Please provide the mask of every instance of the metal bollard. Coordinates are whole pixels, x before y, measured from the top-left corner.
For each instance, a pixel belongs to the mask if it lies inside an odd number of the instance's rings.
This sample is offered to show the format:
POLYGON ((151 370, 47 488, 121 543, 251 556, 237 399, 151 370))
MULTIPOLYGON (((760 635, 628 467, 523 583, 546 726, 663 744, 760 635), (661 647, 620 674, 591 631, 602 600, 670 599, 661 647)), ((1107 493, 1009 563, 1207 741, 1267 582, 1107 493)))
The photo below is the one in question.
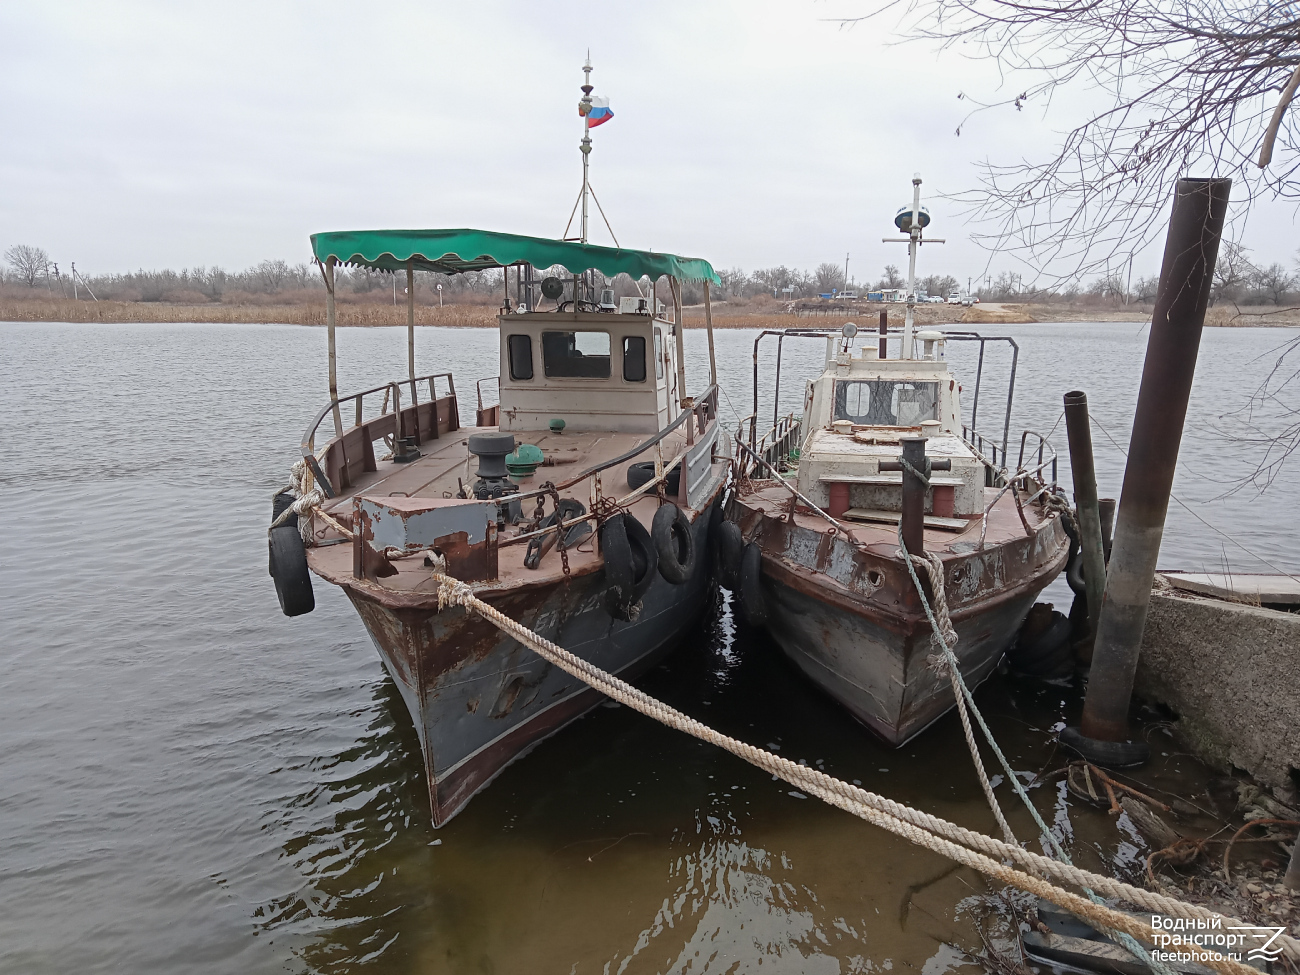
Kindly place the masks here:
POLYGON ((888 312, 884 310, 879 313, 878 346, 878 357, 883 360, 887 358, 888 312))
POLYGON ((1230 179, 1181 179, 1177 184, 1123 483, 1111 561, 1095 643, 1093 661, 1079 732, 1085 757, 1089 739, 1104 752, 1134 751, 1130 764, 1140 762, 1138 742, 1126 744, 1129 732, 1128 713, 1136 668, 1207 306, 1231 185, 1230 179))
POLYGON ((1081 543, 1088 614, 1089 643, 1095 639, 1105 586, 1106 566, 1086 393, 1072 390, 1064 395, 1064 409, 1081 543))
MULTIPOLYGON (((924 507, 927 485, 898 461, 880 461, 879 471, 902 471, 901 531, 904 544, 910 555, 924 555, 924 507)), ((901 439, 902 459, 928 479, 932 470, 951 470, 951 459, 929 460, 925 453, 926 437, 908 437, 901 439)))

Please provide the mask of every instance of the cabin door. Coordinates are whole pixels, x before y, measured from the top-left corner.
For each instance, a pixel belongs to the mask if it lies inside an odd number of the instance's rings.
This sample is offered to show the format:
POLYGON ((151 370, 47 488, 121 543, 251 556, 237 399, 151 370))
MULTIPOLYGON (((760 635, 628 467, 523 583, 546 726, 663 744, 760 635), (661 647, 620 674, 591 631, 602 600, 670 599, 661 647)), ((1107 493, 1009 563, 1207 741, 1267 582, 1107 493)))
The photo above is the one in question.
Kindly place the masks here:
POLYGON ((667 341, 664 330, 657 326, 653 330, 653 351, 655 363, 655 379, 656 403, 659 429, 666 427, 674 417, 676 411, 672 409, 673 399, 671 392, 671 386, 675 381, 676 372, 671 343, 667 341))

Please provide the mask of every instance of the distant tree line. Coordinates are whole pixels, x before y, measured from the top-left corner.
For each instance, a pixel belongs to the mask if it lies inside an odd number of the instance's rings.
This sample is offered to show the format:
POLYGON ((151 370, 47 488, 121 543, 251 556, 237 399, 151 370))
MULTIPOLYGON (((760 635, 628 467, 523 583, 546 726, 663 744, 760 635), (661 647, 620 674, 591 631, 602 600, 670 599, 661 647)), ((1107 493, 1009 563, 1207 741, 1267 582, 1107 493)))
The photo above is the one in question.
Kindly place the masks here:
MULTIPOLYGON (((74 292, 104 300, 188 303, 234 301, 255 297, 290 297, 324 291, 324 282, 319 267, 312 263, 265 260, 244 270, 228 270, 219 266, 137 271, 127 273, 90 275, 77 271, 75 283, 71 264, 60 266, 42 248, 17 244, 4 251, 4 267, 0 269, 0 281, 72 297, 74 292)), ((500 269, 456 275, 433 274, 421 271, 416 273, 416 295, 426 302, 438 300, 438 287, 441 283, 444 301, 472 295, 488 296, 502 291, 502 275, 500 269)), ((365 268, 340 267, 336 270, 336 293, 362 295, 393 290, 404 299, 406 283, 404 274, 394 275, 365 268)))
MULTIPOLYGON (((61 267, 42 248, 17 244, 4 251, 0 282, 68 297, 77 296, 108 300, 185 303, 293 301, 323 296, 324 284, 318 265, 267 259, 239 272, 213 266, 95 275, 74 274, 71 264, 61 267)), ((824 262, 810 272, 781 265, 748 272, 737 267, 719 271, 722 286, 713 297, 718 301, 740 301, 765 296, 778 300, 804 299, 845 290, 865 291, 902 288, 907 285, 898 267, 890 263, 873 282, 845 279, 844 265, 824 262)), ((1006 271, 974 282, 973 292, 985 301, 1056 301, 1125 304, 1154 302, 1159 279, 1153 276, 1131 279, 1126 271, 1110 270, 1090 282, 1041 287, 1024 281, 1021 275, 1006 271)), ((1300 251, 1292 270, 1276 262, 1266 265, 1252 261, 1248 249, 1233 243, 1223 244, 1216 269, 1211 301, 1252 305, 1300 303, 1300 251)), ((501 269, 454 275, 415 272, 416 299, 421 303, 491 303, 504 292, 501 269)), ((405 301, 405 275, 341 266, 336 270, 336 293, 377 301, 389 296, 405 301)), ((919 279, 918 286, 925 294, 944 297, 967 289, 956 276, 935 273, 919 279)), ((617 296, 650 295, 651 283, 620 275, 611 282, 617 296)), ((703 302, 703 288, 698 282, 683 282, 683 302, 689 305, 703 302)), ((536 280, 552 272, 566 281, 571 276, 561 268, 536 271, 536 280)), ((669 301, 666 287, 659 299, 669 301)))

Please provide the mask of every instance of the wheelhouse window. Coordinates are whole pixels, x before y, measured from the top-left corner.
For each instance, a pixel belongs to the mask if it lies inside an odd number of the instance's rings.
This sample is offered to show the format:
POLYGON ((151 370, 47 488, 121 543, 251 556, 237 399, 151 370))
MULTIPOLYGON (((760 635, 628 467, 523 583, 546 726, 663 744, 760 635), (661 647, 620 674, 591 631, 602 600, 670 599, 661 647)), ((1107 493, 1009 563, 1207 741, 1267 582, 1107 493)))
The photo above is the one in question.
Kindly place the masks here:
POLYGON ((611 352, 610 337, 607 332, 589 331, 543 331, 541 335, 544 371, 547 377, 558 378, 609 378, 611 374, 611 352))
POLYGON ((533 379, 533 368, 531 336, 524 334, 512 334, 507 337, 507 348, 510 379, 520 381, 533 379))
POLYGON ((646 340, 644 336, 625 336, 623 340, 623 379, 628 382, 644 382, 647 376, 646 357, 646 340))
POLYGON ((654 331, 654 344, 655 374, 657 380, 662 380, 664 376, 663 334, 661 329, 657 328, 654 331))
POLYGON ((889 380, 836 381, 834 395, 834 420, 847 420, 855 424, 889 426, 918 426, 922 421, 939 419, 939 383, 889 380))

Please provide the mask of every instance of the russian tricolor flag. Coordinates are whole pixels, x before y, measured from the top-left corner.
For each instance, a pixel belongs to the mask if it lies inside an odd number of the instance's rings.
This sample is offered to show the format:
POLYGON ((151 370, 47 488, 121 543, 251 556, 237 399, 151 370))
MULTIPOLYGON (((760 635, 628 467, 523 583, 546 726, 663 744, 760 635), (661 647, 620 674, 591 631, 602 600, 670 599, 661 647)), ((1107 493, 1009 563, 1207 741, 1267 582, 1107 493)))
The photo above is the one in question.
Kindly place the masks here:
MULTIPOLYGON (((607 98, 594 96, 591 99, 591 106, 586 115, 588 127, 597 127, 613 118, 613 112, 609 107, 607 98)), ((583 107, 580 103, 579 112, 581 116, 583 107)))

